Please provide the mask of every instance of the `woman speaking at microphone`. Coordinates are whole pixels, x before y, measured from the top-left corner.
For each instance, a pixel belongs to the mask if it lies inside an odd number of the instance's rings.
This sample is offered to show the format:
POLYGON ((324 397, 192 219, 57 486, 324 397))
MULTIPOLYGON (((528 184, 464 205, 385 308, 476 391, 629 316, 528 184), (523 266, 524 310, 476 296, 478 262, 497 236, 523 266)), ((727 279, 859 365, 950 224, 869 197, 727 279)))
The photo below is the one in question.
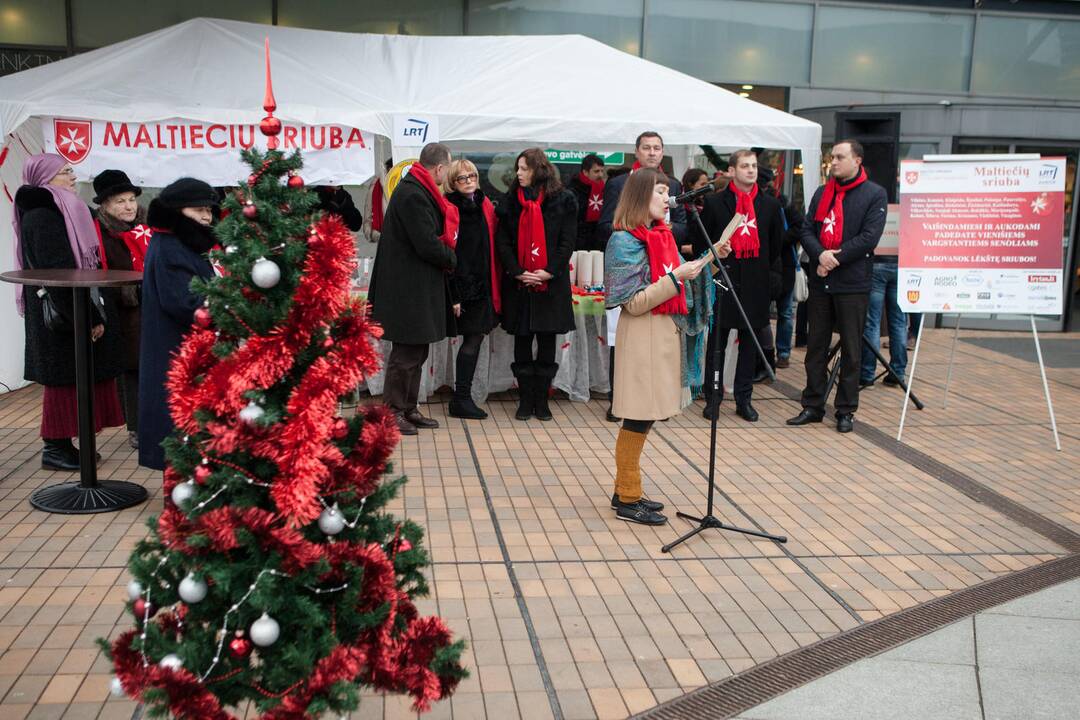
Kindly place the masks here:
POLYGON ((647 435, 654 421, 676 416, 682 408, 682 343, 679 335, 687 329, 688 295, 683 282, 697 277, 708 260, 683 261, 670 227, 663 221, 668 207, 668 179, 655 169, 640 169, 627 180, 615 211, 612 234, 605 253, 606 307, 622 307, 616 336, 613 414, 624 419, 616 443, 615 492, 610 501, 618 519, 648 525, 664 525, 663 504, 646 499, 642 492, 640 458, 647 435))

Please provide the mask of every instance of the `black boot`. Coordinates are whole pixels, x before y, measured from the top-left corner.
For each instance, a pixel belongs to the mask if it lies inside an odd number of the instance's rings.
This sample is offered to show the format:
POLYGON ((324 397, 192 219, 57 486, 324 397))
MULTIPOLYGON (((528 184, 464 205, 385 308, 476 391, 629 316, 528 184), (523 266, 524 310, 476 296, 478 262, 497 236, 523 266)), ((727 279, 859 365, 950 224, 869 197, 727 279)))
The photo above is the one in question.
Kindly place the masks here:
POLYGON ((470 355, 459 352, 457 358, 456 378, 454 394, 448 406, 449 416, 466 419, 486 419, 489 415, 476 405, 471 396, 471 388, 478 359, 477 355, 470 355))
POLYGON ((527 420, 534 415, 534 362, 516 362, 511 364, 511 369, 518 383, 519 399, 519 405, 515 415, 516 420, 527 420))
POLYGON ((76 471, 80 468, 79 456, 70 439, 52 440, 45 438, 42 453, 42 468, 51 470, 76 471))
POLYGON ((535 415, 539 420, 546 421, 553 419, 549 407, 549 396, 552 383, 559 367, 557 363, 547 363, 535 362, 534 410, 535 415))

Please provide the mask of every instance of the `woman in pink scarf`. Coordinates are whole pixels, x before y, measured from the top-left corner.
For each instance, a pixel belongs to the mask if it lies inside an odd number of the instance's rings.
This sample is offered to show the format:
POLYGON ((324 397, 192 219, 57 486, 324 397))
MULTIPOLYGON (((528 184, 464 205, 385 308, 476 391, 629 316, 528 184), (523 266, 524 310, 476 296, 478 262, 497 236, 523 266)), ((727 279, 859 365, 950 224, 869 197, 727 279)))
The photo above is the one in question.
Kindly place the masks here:
MULTIPOLYGON (((75 182, 74 172, 62 157, 53 153, 29 157, 23 169, 23 184, 15 195, 13 222, 15 242, 15 265, 17 269, 86 269, 100 267, 98 236, 89 209, 74 192, 75 182)), ((44 441, 42 464, 44 469, 74 471, 79 469, 79 455, 71 440, 78 433, 78 421, 74 358, 74 330, 70 325, 58 331, 49 330, 44 323, 41 298, 36 288, 18 286, 16 299, 18 310, 24 315, 26 336, 24 378, 43 386, 41 435, 44 441)), ((111 302, 104 302, 94 293, 92 332, 95 382, 94 395, 95 430, 122 425, 124 419, 118 396, 115 378, 120 374, 118 337, 116 333, 117 317, 111 302)), ((50 288, 47 292, 60 313, 70 321, 73 316, 73 297, 70 289, 50 288)))

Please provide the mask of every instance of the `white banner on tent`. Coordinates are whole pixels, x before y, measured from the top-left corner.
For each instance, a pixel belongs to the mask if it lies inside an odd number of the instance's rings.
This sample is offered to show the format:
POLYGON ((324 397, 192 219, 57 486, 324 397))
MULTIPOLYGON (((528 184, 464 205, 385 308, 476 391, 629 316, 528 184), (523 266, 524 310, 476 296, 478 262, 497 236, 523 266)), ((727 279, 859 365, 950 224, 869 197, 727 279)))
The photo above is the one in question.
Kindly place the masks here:
MULTIPOLYGON (((90 181, 104 169, 119 169, 127 173, 137 186, 162 187, 183 176, 195 176, 215 186, 232 186, 245 180, 250 171, 240 160, 240 150, 254 145, 265 150, 267 140, 254 124, 218 124, 176 119, 156 122, 133 122, 71 119, 47 117, 40 120, 46 152, 58 153, 70 162, 79 181, 90 181)), ((361 184, 374 175, 373 139, 356 128, 339 125, 312 126, 284 123, 279 138, 279 149, 287 153, 300 149, 304 159, 303 178, 308 185, 333 184, 361 184)))

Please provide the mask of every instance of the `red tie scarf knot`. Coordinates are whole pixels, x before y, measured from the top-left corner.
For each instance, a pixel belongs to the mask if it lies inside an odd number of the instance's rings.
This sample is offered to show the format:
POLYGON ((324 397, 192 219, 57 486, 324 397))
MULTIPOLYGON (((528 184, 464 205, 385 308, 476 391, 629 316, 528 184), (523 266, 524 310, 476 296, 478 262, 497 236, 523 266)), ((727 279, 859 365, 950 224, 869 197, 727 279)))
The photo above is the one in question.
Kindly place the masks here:
POLYGON ((836 250, 840 248, 843 238, 843 227, 844 223, 843 208, 843 201, 846 193, 865 182, 867 179, 866 170, 860 167, 859 173, 853 181, 842 185, 834 177, 830 177, 825 187, 814 216, 814 221, 822 224, 819 238, 825 250, 836 250))
POLYGON ((760 247, 759 233, 757 225, 754 203, 759 191, 756 182, 748 192, 743 192, 733 182, 728 185, 728 189, 733 193, 736 199, 735 213, 745 216, 743 220, 731 239, 731 246, 737 259, 754 258, 759 257, 760 247))

